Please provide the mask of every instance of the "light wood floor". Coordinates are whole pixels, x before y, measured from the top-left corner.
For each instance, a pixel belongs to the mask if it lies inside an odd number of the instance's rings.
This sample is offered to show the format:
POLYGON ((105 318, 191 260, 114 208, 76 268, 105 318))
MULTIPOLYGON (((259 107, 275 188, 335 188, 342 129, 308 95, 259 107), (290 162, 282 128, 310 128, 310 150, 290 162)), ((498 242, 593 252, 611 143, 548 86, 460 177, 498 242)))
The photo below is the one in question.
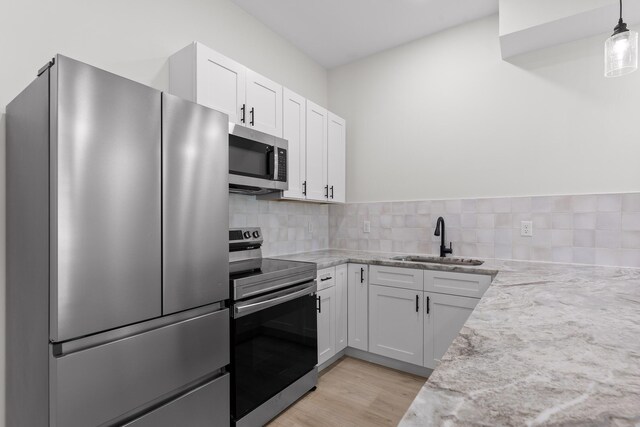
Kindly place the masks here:
POLYGON ((427 379, 349 357, 344 357, 322 372, 318 381, 317 390, 306 395, 270 423, 268 427, 291 427, 306 426, 310 427, 385 426, 396 426, 427 379))

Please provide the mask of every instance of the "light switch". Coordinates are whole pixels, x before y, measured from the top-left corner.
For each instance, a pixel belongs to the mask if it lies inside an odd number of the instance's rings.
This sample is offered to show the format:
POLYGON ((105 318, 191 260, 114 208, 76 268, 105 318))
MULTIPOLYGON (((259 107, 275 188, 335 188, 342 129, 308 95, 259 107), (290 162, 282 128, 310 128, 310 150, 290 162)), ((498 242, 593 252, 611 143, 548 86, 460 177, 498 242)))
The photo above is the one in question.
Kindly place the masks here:
POLYGON ((366 221, 366 219, 363 224, 363 232, 366 233, 370 233, 370 221, 366 221))

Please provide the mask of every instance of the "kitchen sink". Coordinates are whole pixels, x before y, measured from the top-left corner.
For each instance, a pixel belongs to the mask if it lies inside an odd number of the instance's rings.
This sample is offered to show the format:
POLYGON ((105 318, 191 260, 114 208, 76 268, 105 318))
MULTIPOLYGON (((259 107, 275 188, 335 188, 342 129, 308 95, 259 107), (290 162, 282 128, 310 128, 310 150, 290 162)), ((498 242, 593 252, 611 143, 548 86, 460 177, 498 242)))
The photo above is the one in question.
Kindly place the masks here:
POLYGON ((405 256, 397 256, 390 259, 401 261, 413 262, 430 263, 452 265, 459 265, 476 266, 481 265, 485 262, 481 260, 472 259, 468 259, 455 257, 446 258, 448 257, 424 256, 418 256, 409 255, 405 256))

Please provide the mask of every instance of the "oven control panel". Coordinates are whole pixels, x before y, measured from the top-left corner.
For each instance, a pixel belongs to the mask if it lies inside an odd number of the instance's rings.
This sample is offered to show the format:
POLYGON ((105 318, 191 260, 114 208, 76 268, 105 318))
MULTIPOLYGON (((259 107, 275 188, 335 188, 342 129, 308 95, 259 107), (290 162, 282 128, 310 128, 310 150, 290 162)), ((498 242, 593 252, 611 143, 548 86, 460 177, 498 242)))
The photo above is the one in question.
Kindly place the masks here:
POLYGON ((256 245, 261 245, 263 241, 263 238, 261 230, 259 227, 248 227, 244 228, 230 229, 229 232, 229 241, 230 245, 238 244, 243 245, 249 244, 256 245))

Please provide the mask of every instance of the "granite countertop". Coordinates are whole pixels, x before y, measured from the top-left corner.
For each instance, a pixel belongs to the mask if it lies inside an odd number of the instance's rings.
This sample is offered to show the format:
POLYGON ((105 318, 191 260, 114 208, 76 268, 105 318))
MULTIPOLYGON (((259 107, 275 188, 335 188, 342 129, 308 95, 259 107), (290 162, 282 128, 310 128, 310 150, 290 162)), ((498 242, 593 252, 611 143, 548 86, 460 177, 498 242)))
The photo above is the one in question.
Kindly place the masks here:
MULTIPOLYGON (((430 266, 426 268, 498 274, 459 334, 421 390, 401 422, 401 426, 478 425, 488 426, 584 425, 640 426, 640 269, 621 268, 511 261, 488 260, 480 267, 430 266)), ((351 262, 425 268, 419 264, 388 260, 389 255, 354 251, 327 250, 281 257, 287 259, 316 262, 319 268, 351 262)))

